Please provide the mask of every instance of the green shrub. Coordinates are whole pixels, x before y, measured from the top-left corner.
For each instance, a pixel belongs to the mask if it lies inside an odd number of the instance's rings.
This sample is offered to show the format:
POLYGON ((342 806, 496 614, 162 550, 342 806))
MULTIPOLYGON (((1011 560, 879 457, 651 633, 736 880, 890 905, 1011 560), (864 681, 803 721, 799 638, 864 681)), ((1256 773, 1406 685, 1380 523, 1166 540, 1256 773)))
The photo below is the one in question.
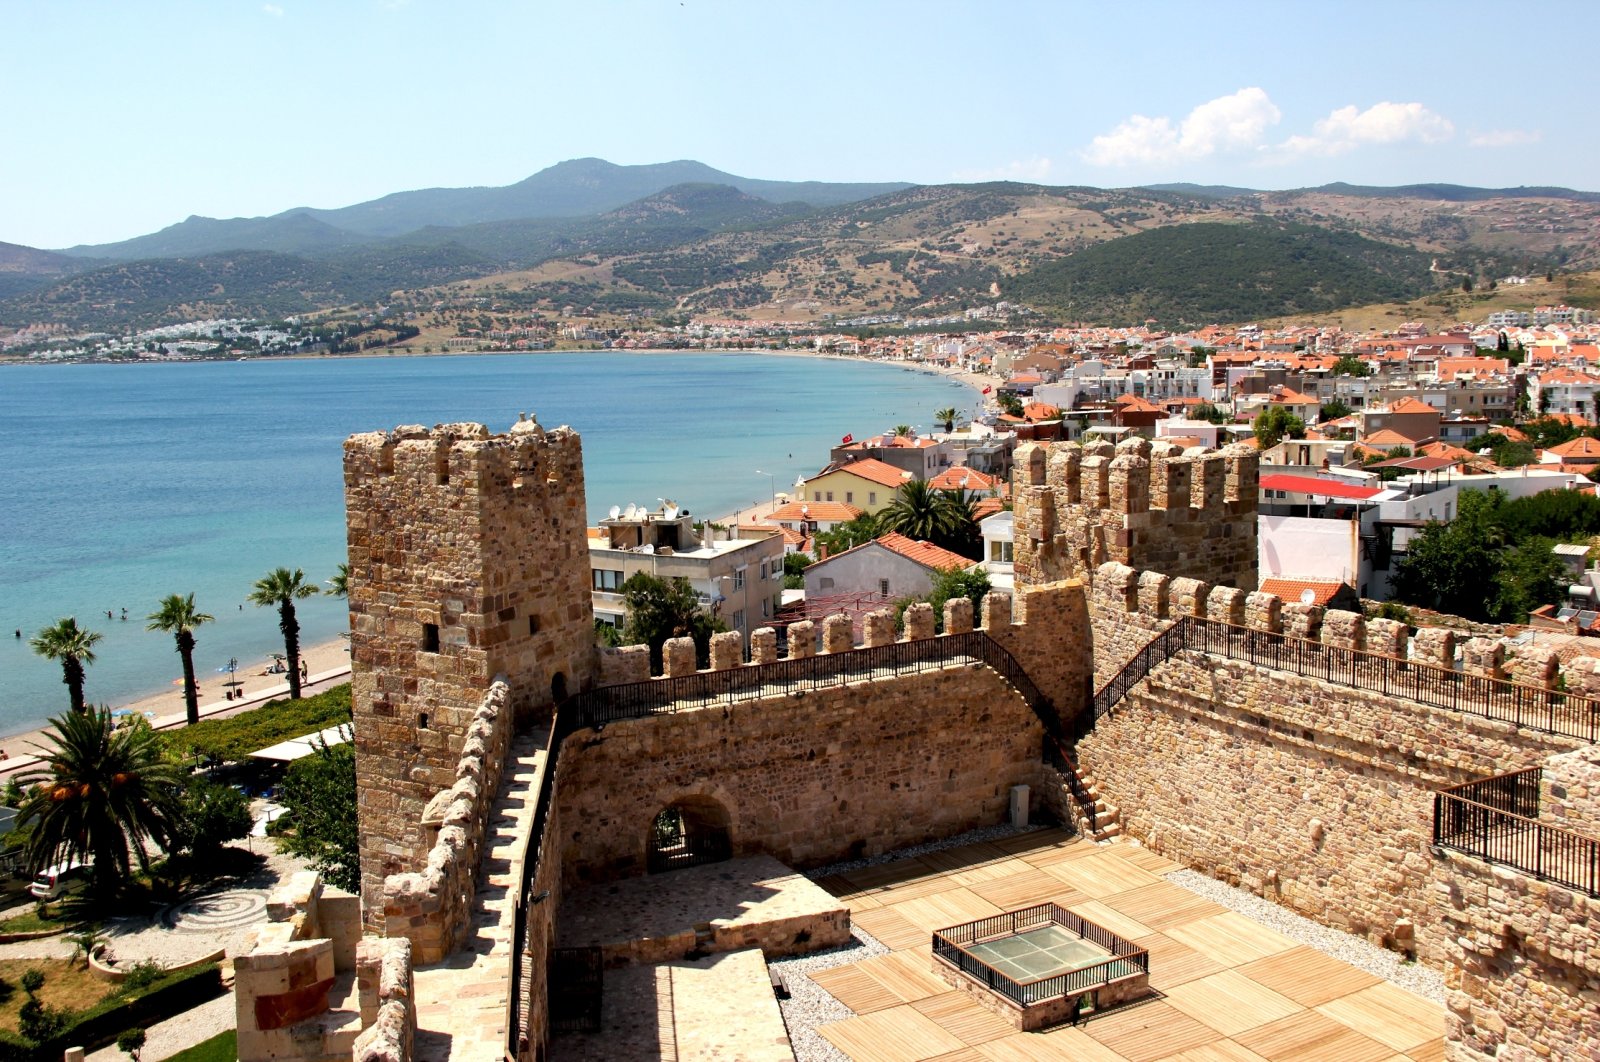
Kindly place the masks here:
POLYGON ((316 695, 296 701, 278 700, 229 718, 209 720, 164 733, 169 749, 180 755, 194 755, 206 760, 223 762, 244 760, 250 752, 351 720, 350 685, 343 684, 316 695))

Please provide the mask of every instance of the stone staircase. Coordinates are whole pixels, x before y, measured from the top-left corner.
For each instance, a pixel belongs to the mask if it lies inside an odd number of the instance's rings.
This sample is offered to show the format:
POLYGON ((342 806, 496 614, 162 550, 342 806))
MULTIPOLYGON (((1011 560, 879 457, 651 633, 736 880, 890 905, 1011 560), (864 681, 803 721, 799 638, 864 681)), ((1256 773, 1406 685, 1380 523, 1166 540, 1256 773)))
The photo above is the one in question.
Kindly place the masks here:
MULTIPOLYGON (((1093 809, 1092 820, 1080 823, 1085 835, 1096 842, 1107 841, 1122 834, 1118 808, 1107 801, 1100 794, 1096 780, 1091 772, 1084 768, 1075 757, 1063 751, 1062 756, 1066 766, 1075 776, 1081 790, 1087 794, 1093 809)), ((1080 810, 1080 818, 1088 818, 1087 813, 1080 810)))
POLYGON ((541 731, 513 738, 483 848, 470 934, 458 950, 439 963, 418 969, 415 974, 418 1022, 414 1058, 420 1062, 432 1059, 461 1058, 497 1059, 503 1057, 507 1034, 515 892, 520 883, 520 842, 532 825, 537 777, 546 760, 545 734, 541 731))

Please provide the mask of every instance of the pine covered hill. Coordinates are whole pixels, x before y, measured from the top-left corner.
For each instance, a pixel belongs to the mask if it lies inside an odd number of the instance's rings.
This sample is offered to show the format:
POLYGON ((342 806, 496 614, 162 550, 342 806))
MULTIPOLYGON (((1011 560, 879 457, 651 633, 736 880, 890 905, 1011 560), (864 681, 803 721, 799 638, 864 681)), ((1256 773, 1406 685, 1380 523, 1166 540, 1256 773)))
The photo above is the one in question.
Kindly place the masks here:
POLYGON ((901 187, 779 184, 733 178, 680 183, 625 202, 620 197, 670 177, 705 176, 704 167, 617 167, 582 159, 505 190, 433 190, 387 198, 342 211, 296 211, 266 219, 196 220, 115 247, 73 249, 127 257, 115 263, 0 245, 0 328, 45 323, 110 331, 215 316, 273 316, 380 302, 409 311, 478 304, 507 312, 576 310, 678 318, 695 313, 739 315, 754 320, 825 321, 867 315, 943 316, 1002 299, 1031 306, 1049 320, 1111 325, 1153 320, 1170 327, 1330 312, 1364 304, 1442 298, 1510 273, 1563 274, 1600 265, 1600 196, 1563 189, 1362 188, 1338 185, 1279 192, 1188 185, 1111 189, 1009 183, 901 187), (613 206, 581 217, 565 213, 593 207, 597 171, 613 206), (432 223, 390 235, 426 217, 432 223))
POLYGON ((1239 224, 1200 222, 1152 230, 1100 244, 1017 275, 1007 286, 1016 299, 1063 319, 1132 326, 1152 319, 1165 328, 1199 327, 1209 323, 1322 312, 1341 307, 1411 299, 1436 287, 1428 255, 1345 232, 1292 223, 1258 221, 1239 224))

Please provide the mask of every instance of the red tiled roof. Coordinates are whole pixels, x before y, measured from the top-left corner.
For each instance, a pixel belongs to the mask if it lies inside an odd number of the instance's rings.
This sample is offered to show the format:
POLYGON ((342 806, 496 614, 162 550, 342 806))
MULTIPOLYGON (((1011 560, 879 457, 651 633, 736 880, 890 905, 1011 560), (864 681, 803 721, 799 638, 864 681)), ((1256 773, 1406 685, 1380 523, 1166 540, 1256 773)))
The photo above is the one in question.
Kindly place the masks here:
POLYGON ((1406 397, 1390 405, 1388 412, 1398 414, 1435 414, 1439 412, 1426 403, 1411 397, 1406 397))
POLYGON ((990 476, 977 470, 961 466, 957 466, 944 471, 929 481, 929 486, 935 489, 946 490, 994 490, 999 481, 997 477, 990 476))
POLYGON ((830 465, 811 478, 817 479, 835 472, 846 472, 872 482, 892 488, 896 488, 912 478, 911 473, 882 461, 872 458, 859 458, 855 460, 830 465))
POLYGON ((1564 459, 1581 457, 1600 461, 1600 441, 1587 436, 1580 436, 1565 443, 1548 448, 1548 452, 1564 459))
POLYGON ((845 522, 856 518, 864 514, 864 510, 848 503, 826 502, 789 502, 775 510, 768 519, 775 522, 808 520, 830 522, 845 522))
POLYGON ((1337 581, 1310 580, 1274 577, 1269 577, 1261 580, 1259 591, 1272 594, 1285 602, 1296 603, 1301 601, 1306 590, 1310 590, 1314 596, 1312 604, 1324 606, 1342 589, 1346 588, 1347 584, 1337 581))
POLYGON ((924 541, 914 540, 897 532, 890 532, 875 538, 875 542, 894 552, 926 567, 940 571, 969 567, 976 562, 953 552, 924 541))
POLYGON ((1360 440, 1364 445, 1386 448, 1401 446, 1410 447, 1414 445, 1417 440, 1389 428, 1384 428, 1364 436, 1360 440))
POLYGON ((1351 483, 1298 475, 1278 473, 1260 476, 1259 488, 1351 500, 1367 500, 1381 493, 1381 489, 1351 483))

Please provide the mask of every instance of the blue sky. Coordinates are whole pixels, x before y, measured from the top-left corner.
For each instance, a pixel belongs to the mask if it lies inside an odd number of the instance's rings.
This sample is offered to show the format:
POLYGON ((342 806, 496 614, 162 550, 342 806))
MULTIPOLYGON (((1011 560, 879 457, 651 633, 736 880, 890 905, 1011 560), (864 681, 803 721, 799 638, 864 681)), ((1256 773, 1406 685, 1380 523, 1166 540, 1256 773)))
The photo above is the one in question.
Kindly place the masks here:
POLYGON ((335 207, 417 187, 508 184, 563 159, 595 155, 622 164, 692 158, 740 175, 778 179, 956 181, 1002 178, 1105 187, 1179 180, 1287 189, 1339 180, 1375 185, 1438 181, 1486 186, 1549 184, 1597 190, 1599 66, 1565 43, 1594 39, 1600 4, 1572 3, 1275 2, 828 2, 661 0, 490 3, 471 0, 148 0, 144 3, 0 0, 0 241, 50 248, 134 237, 194 215, 259 216, 299 206, 335 207))

